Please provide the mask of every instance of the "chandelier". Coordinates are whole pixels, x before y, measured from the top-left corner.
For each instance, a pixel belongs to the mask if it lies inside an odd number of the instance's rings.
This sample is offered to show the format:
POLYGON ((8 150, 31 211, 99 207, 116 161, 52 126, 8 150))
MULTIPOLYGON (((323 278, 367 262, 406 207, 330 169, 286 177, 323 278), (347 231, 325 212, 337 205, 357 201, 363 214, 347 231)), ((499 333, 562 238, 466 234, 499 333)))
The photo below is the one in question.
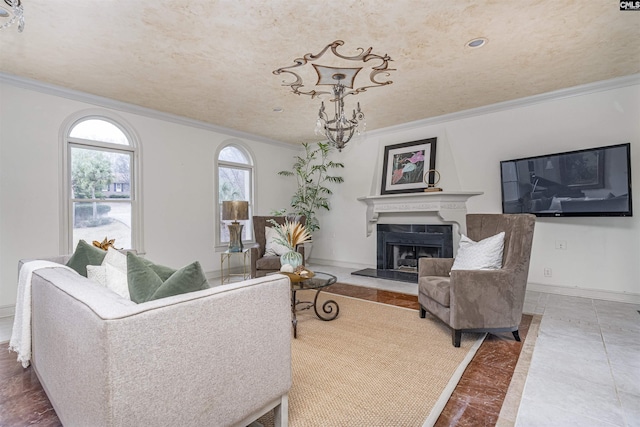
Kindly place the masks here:
POLYGON ((22 32, 24 28, 24 24, 23 7, 20 0, 0 0, 0 29, 4 29, 9 27, 17 21, 18 23, 18 32, 22 32))
POLYGON ((356 133, 360 134, 366 127, 365 116, 360 107, 359 101, 352 113, 352 117, 348 118, 344 110, 344 98, 349 95, 355 95, 373 87, 389 85, 393 81, 377 81, 379 75, 389 76, 389 71, 396 71, 387 67, 391 59, 387 54, 383 56, 371 53, 371 47, 366 50, 358 48, 359 54, 352 56, 346 56, 337 52, 337 48, 345 43, 341 40, 337 40, 326 46, 316 55, 309 53, 300 58, 294 59, 294 65, 277 69, 272 74, 279 75, 286 72, 296 79, 291 83, 283 82, 283 86, 289 86, 296 95, 308 95, 313 98, 325 95, 331 95, 329 101, 334 103, 334 114, 330 118, 325 109, 324 100, 321 104, 316 125, 316 134, 323 134, 340 152, 356 133), (330 91, 324 88, 314 89, 306 89, 301 76, 303 66, 321 59, 328 65, 311 64, 315 73, 308 78, 317 78, 316 86, 332 86, 330 91), (370 72, 358 75, 365 66, 370 66, 370 72), (322 57, 330 51, 334 56, 322 57))

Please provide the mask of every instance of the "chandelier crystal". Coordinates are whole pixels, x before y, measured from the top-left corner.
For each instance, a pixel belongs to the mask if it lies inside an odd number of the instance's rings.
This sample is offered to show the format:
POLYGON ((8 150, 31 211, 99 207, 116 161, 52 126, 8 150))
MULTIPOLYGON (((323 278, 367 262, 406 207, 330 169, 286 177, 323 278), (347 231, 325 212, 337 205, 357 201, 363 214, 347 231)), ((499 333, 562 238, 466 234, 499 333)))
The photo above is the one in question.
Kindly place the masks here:
POLYGON ((21 0, 0 0, 0 29, 4 29, 9 27, 17 21, 18 23, 18 32, 22 32, 25 24, 24 21, 23 8, 21 0))
POLYGON ((365 117, 358 101, 357 108, 353 110, 351 118, 348 118, 344 110, 344 98, 349 95, 355 95, 373 87, 389 85, 392 81, 377 81, 379 75, 389 76, 389 71, 396 71, 388 68, 391 58, 386 55, 382 56, 371 53, 372 48, 366 49, 358 48, 359 54, 352 56, 346 56, 337 52, 337 48, 345 43, 341 40, 337 40, 326 46, 318 55, 309 53, 300 58, 294 60, 295 65, 278 69, 272 72, 277 75, 284 73, 292 75, 295 79, 292 83, 283 82, 283 86, 289 86, 296 95, 308 95, 313 98, 325 95, 331 96, 329 101, 334 103, 334 113, 332 117, 327 114, 323 100, 320 107, 315 132, 326 137, 340 152, 354 135, 363 132, 366 126, 365 117), (316 86, 331 86, 331 92, 323 88, 307 90, 301 90, 305 87, 301 73, 301 69, 292 70, 319 59, 329 51, 333 54, 334 58, 326 57, 322 60, 333 65, 331 66, 312 64, 317 78, 316 86), (356 62, 359 67, 348 67, 336 66, 332 64, 351 65, 348 61, 356 62), (366 66, 371 66, 369 74, 359 72, 366 66), (361 78, 358 82, 363 81, 362 86, 355 84, 360 73, 361 78))

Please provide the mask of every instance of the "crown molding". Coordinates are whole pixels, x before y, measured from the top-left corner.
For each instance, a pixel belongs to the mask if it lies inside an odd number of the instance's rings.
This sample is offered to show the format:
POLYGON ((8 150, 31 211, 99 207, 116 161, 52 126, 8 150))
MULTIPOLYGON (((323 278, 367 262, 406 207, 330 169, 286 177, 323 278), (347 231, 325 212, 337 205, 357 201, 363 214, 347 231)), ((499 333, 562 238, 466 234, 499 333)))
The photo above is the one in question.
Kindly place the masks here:
POLYGON ((427 126, 436 125, 456 120, 460 120, 497 112, 535 105, 545 102, 557 100, 604 91, 616 89, 640 84, 640 74, 634 74, 626 76, 590 83, 509 101, 502 102, 434 117, 423 119, 402 124, 379 129, 367 131, 367 137, 378 137, 386 134, 410 130, 427 126))
MULTIPOLYGON (((140 106, 90 94, 23 77, 0 72, 0 83, 5 83, 22 88, 116 110, 144 116, 156 119, 215 132, 239 138, 265 143, 283 148, 297 150, 301 147, 297 144, 292 144, 245 132, 240 131, 177 115, 163 112, 140 106)), ((512 109, 530 106, 545 102, 621 88, 640 84, 640 73, 626 76, 590 83, 509 101, 502 102, 434 117, 419 120, 379 129, 367 131, 367 137, 377 137, 391 133, 400 132, 444 123, 512 109)))
POLYGON ((46 94, 86 103, 123 112, 130 113, 187 126, 211 131, 238 138, 264 143, 294 150, 300 150, 299 144, 292 144, 241 131, 236 130, 189 118, 144 107, 137 105, 66 88, 36 80, 0 72, 0 83, 5 83, 13 86, 46 94))

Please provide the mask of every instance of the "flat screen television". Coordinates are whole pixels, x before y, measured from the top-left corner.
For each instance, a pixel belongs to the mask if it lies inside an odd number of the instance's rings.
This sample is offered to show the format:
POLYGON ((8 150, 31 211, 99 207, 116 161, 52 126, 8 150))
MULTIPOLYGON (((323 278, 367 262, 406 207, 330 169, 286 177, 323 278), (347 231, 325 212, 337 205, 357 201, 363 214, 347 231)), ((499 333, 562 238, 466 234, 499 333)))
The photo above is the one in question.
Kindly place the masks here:
POLYGON ((630 143, 622 144, 504 161, 500 162, 501 171, 502 203, 503 213, 531 213, 541 217, 585 216, 632 216, 631 168, 630 143))

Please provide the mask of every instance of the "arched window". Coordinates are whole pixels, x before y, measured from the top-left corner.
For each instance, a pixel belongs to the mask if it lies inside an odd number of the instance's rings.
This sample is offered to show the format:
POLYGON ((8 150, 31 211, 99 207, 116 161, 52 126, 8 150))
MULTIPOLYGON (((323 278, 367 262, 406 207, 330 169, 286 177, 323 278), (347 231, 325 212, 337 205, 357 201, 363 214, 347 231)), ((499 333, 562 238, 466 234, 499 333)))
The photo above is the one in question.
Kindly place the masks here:
POLYGON ((108 117, 96 116, 85 116, 73 122, 67 131, 63 156, 65 185, 64 187, 65 209, 63 213, 63 249, 68 253, 72 252, 80 239, 89 242, 115 239, 114 246, 118 248, 142 250, 138 218, 139 200, 137 181, 138 150, 134 140, 122 125, 108 117))
POLYGON ((223 245, 229 242, 229 231, 227 226, 228 221, 225 222, 222 218, 222 201, 242 200, 249 202, 249 220, 239 222, 244 225, 242 237, 242 241, 251 241, 253 238, 253 231, 251 218, 253 214, 253 195, 254 163, 252 157, 247 149, 237 144, 229 144, 222 147, 218 154, 216 163, 218 180, 217 193, 217 215, 218 221, 217 245, 223 245))

